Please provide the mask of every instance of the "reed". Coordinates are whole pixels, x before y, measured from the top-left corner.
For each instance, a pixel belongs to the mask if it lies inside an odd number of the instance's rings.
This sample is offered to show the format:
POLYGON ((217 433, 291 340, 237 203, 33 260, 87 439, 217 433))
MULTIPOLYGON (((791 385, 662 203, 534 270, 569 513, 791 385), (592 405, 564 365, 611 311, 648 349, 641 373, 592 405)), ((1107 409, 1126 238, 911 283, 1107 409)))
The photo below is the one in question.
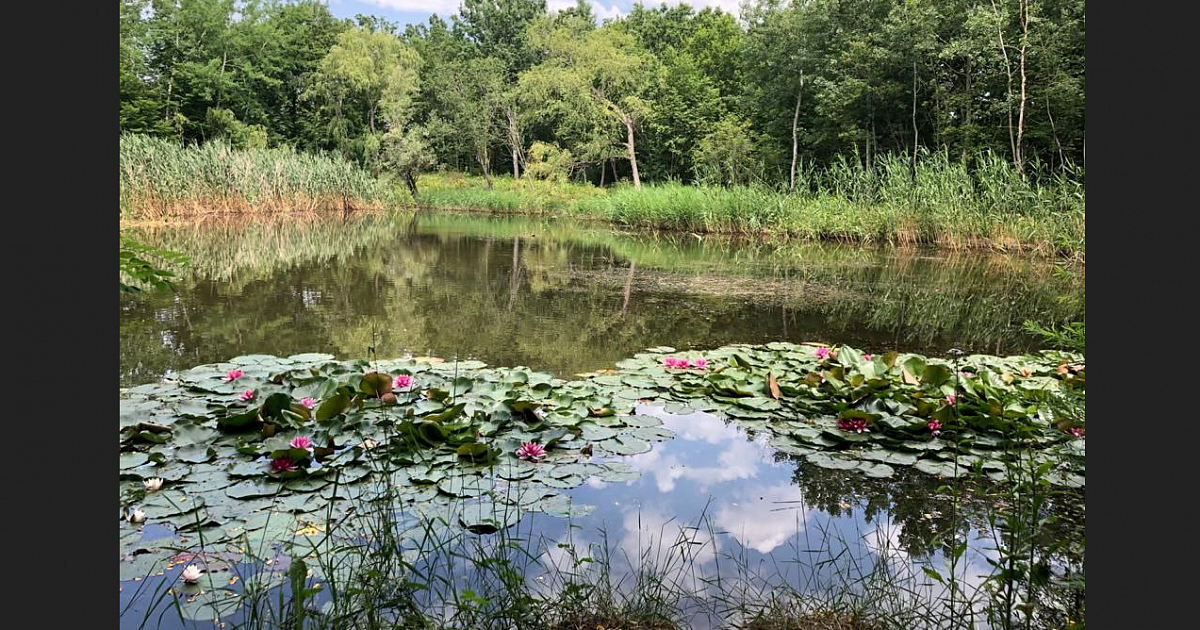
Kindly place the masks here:
POLYGON ((122 217, 143 220, 202 214, 242 212, 268 213, 382 208, 394 199, 391 189, 354 164, 334 157, 295 152, 287 149, 235 149, 218 139, 198 146, 182 146, 168 139, 123 133, 120 138, 120 206, 122 217))

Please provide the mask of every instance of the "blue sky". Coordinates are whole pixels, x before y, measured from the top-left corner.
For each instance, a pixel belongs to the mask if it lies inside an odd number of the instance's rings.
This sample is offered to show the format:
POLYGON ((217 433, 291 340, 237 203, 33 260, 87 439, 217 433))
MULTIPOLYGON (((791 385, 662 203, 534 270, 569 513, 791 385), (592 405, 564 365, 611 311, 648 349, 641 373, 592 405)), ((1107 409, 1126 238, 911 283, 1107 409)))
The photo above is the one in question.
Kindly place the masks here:
MULTIPOLYGON (((433 12, 445 18, 457 12, 460 0, 325 0, 335 16, 349 18, 357 14, 378 15, 400 24, 423 23, 433 12)), ((635 0, 588 0, 593 6, 593 12, 601 19, 628 13, 635 0)), ((692 0, 687 3, 698 8, 705 6, 719 6, 727 12, 737 14, 739 0, 692 0)), ((573 6, 576 0, 547 0, 548 7, 552 10, 573 6)), ((657 6, 662 0, 643 2, 648 5, 657 6)), ((665 4, 679 4, 681 0, 671 0, 665 4)))

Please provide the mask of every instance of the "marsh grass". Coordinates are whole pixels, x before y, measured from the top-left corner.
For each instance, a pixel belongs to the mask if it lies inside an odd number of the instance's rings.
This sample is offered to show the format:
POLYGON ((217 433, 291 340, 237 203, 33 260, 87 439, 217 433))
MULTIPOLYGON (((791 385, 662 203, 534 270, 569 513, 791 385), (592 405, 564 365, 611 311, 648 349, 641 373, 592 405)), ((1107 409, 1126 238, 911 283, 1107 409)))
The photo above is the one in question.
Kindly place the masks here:
POLYGON ((351 163, 337 158, 279 149, 236 149, 218 140, 195 146, 182 146, 168 139, 123 133, 120 137, 120 207, 122 216, 141 220, 203 214, 248 212, 265 213, 366 209, 381 209, 393 200, 391 189, 364 170, 351 163))
POLYGON ((880 157, 870 170, 854 159, 841 159, 824 169, 806 169, 795 193, 786 193, 764 185, 722 187, 668 183, 645 184, 640 190, 624 184, 604 189, 581 183, 555 183, 495 177, 493 189, 487 189, 480 178, 458 174, 433 174, 422 176, 420 207, 484 211, 500 214, 549 214, 602 220, 632 227, 714 234, 733 234, 901 245, 927 244, 952 249, 983 248, 1032 251, 1043 254, 1083 258, 1085 194, 1081 172, 1069 170, 1051 175, 1019 177, 1003 159, 990 153, 978 155, 971 170, 942 152, 922 154, 914 178, 909 159, 896 155, 880 157))

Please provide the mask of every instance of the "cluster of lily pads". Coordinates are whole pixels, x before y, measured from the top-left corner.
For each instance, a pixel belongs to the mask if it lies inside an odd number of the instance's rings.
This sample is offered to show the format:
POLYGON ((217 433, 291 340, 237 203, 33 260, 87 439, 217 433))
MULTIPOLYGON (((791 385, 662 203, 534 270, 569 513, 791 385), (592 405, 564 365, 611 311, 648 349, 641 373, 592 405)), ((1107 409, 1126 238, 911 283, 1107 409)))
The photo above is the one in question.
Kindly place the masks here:
POLYGON ((637 397, 666 404, 666 411, 704 410, 728 417, 750 432, 770 431, 772 447, 828 469, 855 470, 872 477, 890 477, 898 464, 947 478, 979 471, 998 481, 1006 480, 1010 466, 1019 459, 1052 466, 1047 478, 1058 486, 1084 486, 1084 433, 1081 419, 1057 416, 1058 398, 1069 393, 1083 394, 1085 381, 1083 356, 1049 350, 1033 356, 1000 357, 979 354, 942 360, 893 352, 871 356, 853 348, 811 344, 772 343, 764 345, 734 345, 707 352, 697 370, 697 359, 678 358, 673 347, 658 347, 618 363, 616 369, 590 375, 590 382, 609 389, 635 388, 637 397))
POLYGON ((200 366, 179 374, 178 379, 121 391, 121 517, 122 580, 141 576, 172 558, 180 544, 202 539, 207 546, 295 538, 297 532, 323 533, 328 523, 344 516, 357 501, 393 500, 427 521, 434 517, 482 534, 513 524, 525 511, 564 516, 584 514, 588 506, 575 505, 562 491, 582 485, 590 476, 615 483, 638 478, 636 470, 612 457, 648 452, 653 441, 673 437, 655 417, 632 415, 634 399, 600 394, 594 384, 561 380, 523 368, 488 368, 479 361, 446 362, 433 358, 371 362, 334 360, 330 355, 306 354, 283 358, 261 355, 239 357, 228 363, 200 366), (142 527, 162 524, 184 537, 143 540, 142 527))
MULTIPOLYGON (((189 545, 199 543, 237 556, 246 545, 319 536, 363 502, 399 502, 413 519, 436 520, 480 534, 512 525, 527 511, 573 517, 589 510, 562 494, 593 476, 610 483, 635 480, 639 473, 618 457, 648 452, 653 442, 674 436, 656 417, 636 414, 637 404, 661 404, 670 414, 703 410, 723 415, 751 432, 770 431, 772 447, 820 466, 888 478, 899 465, 946 477, 977 469, 1001 481, 1016 453, 1053 463, 1052 482, 1068 486, 1083 486, 1083 427, 1054 415, 1054 397, 1085 384, 1082 357, 1052 351, 1029 357, 966 356, 952 362, 907 354, 866 355, 852 348, 774 343, 760 346, 735 345, 683 358, 672 348, 653 348, 602 371, 568 381, 524 368, 490 368, 477 361, 444 362, 431 357, 375 362, 333 360, 332 355, 246 356, 185 371, 173 380, 121 391, 121 548, 123 581, 169 567, 189 545), (148 540, 142 530, 147 525, 167 526, 170 535, 148 540)), ((236 560, 211 553, 198 560, 206 575, 236 560)))

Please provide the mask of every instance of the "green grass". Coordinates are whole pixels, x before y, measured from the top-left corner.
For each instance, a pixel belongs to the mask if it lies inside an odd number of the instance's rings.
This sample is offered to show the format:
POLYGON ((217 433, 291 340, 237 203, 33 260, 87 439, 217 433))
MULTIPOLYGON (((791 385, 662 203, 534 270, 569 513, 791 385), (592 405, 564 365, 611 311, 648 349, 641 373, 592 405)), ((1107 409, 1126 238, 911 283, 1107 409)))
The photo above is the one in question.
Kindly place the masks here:
POLYGON ((122 216, 134 219, 151 219, 218 212, 250 212, 261 213, 380 207, 394 199, 391 189, 351 162, 336 158, 277 149, 234 149, 224 142, 214 141, 198 146, 182 146, 168 139, 123 133, 120 138, 120 207, 122 216))
POLYGON ((1083 258, 1085 238, 1084 184, 1067 176, 1021 178, 1002 159, 988 154, 980 156, 973 171, 937 152, 922 158, 914 180, 908 161, 899 156, 882 157, 871 171, 852 161, 840 161, 821 171, 805 171, 796 193, 785 193, 763 186, 727 188, 673 183, 646 184, 639 190, 625 183, 605 189, 578 183, 561 184, 496 177, 494 189, 487 189, 481 178, 459 174, 433 174, 421 176, 421 207, 484 211, 496 214, 544 214, 596 219, 632 227, 680 231, 897 244, 929 244, 952 248, 986 247, 1004 250, 1021 250, 1083 258))

